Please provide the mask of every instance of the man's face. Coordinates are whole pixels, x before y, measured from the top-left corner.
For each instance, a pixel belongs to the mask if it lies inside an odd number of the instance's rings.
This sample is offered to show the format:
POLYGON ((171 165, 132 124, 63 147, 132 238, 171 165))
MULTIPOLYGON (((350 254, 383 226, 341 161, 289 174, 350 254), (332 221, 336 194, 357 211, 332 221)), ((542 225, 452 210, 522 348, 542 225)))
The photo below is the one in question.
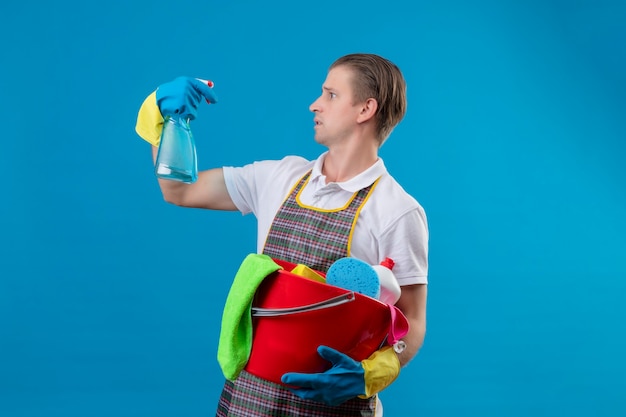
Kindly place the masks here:
POLYGON ((315 140, 319 143, 328 147, 335 143, 339 143, 349 137, 357 124, 357 119, 361 107, 355 104, 352 86, 352 70, 345 66, 339 66, 330 70, 322 87, 322 95, 310 105, 310 109, 315 115, 314 121, 315 123, 315 140))

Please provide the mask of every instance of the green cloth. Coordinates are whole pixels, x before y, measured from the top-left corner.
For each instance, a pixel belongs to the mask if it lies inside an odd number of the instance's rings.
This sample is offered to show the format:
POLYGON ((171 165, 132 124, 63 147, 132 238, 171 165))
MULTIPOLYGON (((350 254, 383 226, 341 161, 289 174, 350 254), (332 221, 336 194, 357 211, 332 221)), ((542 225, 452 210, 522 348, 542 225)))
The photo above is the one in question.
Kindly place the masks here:
POLYGON ((243 261, 234 279, 228 294, 223 312, 217 356, 224 376, 231 381, 237 377, 248 361, 251 352, 253 331, 251 309, 255 292, 264 278, 282 268, 268 256, 260 254, 250 254, 243 261))

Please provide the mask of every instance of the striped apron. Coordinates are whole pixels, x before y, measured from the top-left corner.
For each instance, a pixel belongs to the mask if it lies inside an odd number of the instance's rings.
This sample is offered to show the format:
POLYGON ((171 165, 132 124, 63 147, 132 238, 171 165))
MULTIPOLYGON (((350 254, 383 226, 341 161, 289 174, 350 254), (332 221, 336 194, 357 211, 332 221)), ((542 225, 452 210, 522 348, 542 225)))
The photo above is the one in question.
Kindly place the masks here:
MULTIPOLYGON (((308 171, 295 185, 274 218, 265 245, 263 253, 275 259, 280 259, 296 264, 304 264, 318 271, 326 272, 334 261, 350 255, 350 244, 355 224, 361 208, 375 187, 375 183, 355 193, 348 203, 342 208, 330 210, 316 209, 302 206, 296 201, 308 181, 312 171, 308 171)), ((287 417, 364 417, 375 416, 376 397, 366 399, 354 398, 338 406, 329 406, 319 402, 301 399, 283 386, 257 377, 243 370, 235 381, 226 381, 218 404, 217 417, 235 416, 242 417, 264 416, 287 417)))

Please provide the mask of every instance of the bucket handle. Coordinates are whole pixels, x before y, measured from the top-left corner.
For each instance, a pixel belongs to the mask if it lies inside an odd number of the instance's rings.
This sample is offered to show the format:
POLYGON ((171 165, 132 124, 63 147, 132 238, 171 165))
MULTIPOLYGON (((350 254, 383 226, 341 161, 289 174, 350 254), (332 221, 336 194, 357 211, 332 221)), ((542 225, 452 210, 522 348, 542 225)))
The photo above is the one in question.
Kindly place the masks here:
POLYGON ((280 308, 274 309, 268 308, 252 307, 251 309, 253 317, 274 317, 295 314, 333 307, 350 302, 355 300, 355 296, 353 291, 319 302, 307 305, 288 308, 280 308))

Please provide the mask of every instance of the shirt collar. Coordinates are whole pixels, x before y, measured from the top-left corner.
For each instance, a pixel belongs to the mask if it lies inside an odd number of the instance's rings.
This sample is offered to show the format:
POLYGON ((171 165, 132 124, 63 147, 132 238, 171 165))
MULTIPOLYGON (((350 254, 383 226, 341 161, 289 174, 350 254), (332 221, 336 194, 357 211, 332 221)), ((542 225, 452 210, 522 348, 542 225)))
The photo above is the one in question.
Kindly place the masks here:
MULTIPOLYGON (((370 167, 356 176, 345 182, 333 183, 326 184, 326 185, 335 184, 344 190, 353 193, 369 186, 380 177, 387 172, 387 171, 382 158, 378 157, 378 160, 370 167)), ((325 152, 318 157, 313 166, 310 178, 311 181, 320 181, 325 184, 325 178, 321 171, 322 169, 324 159, 328 152, 325 152)))

